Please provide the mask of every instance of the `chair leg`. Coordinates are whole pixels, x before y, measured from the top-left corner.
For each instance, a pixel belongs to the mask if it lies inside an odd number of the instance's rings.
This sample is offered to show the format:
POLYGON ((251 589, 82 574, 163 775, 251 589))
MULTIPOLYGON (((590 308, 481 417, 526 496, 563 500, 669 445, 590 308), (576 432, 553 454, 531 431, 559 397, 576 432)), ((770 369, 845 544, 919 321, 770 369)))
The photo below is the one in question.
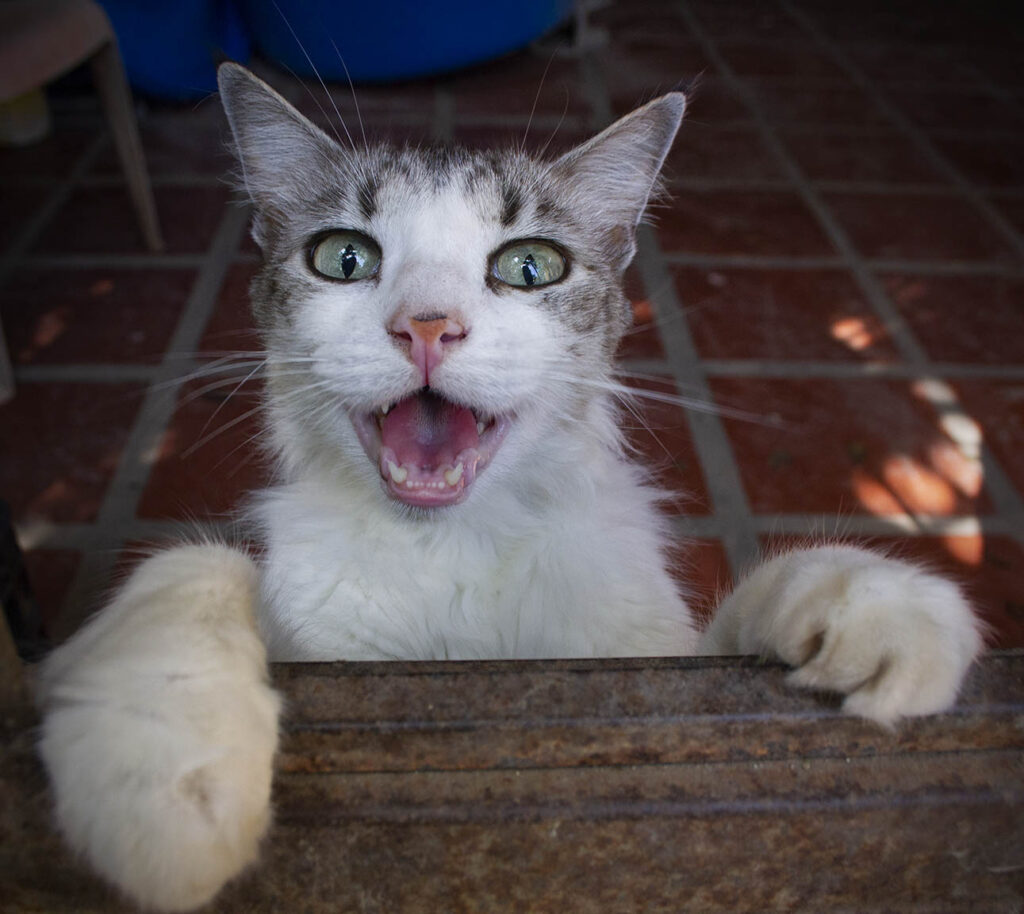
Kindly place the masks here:
POLYGON ((110 40, 90 60, 94 79, 103 103, 147 247, 154 252, 162 251, 164 246, 132 105, 131 95, 124 73, 116 43, 110 40))

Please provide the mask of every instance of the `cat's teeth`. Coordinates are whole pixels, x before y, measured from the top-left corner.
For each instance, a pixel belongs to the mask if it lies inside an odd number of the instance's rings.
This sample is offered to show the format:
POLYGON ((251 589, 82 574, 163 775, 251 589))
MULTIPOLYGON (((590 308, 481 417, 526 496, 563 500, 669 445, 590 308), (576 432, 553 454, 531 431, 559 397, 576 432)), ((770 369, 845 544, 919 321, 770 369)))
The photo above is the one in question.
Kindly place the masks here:
POLYGON ((476 425, 478 435, 483 434, 486 427, 485 423, 479 420, 476 425))
POLYGON ((405 482, 408 476, 408 471, 405 467, 400 467, 390 460, 387 463, 389 473, 391 477, 396 484, 401 484, 405 482))
POLYGON ((390 404, 383 407, 382 407, 380 411, 381 415, 386 416, 390 410, 391 409, 391 405, 390 404))
POLYGON ((464 470, 464 466, 462 462, 459 462, 453 469, 449 470, 444 473, 444 478, 448 485, 454 487, 461 480, 464 470))

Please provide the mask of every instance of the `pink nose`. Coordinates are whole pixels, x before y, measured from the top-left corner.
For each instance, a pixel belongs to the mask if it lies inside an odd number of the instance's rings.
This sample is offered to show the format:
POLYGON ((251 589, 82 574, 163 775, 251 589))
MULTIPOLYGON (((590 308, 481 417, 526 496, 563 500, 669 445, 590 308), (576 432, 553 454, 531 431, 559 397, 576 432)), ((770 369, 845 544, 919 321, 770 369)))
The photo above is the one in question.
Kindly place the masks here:
POLYGON ((388 328, 389 333, 397 345, 405 349, 410 360, 421 372, 424 385, 428 385, 432 374, 443 360, 449 347, 467 336, 468 331, 464 324, 446 314, 431 313, 411 316, 403 312, 393 318, 388 328))

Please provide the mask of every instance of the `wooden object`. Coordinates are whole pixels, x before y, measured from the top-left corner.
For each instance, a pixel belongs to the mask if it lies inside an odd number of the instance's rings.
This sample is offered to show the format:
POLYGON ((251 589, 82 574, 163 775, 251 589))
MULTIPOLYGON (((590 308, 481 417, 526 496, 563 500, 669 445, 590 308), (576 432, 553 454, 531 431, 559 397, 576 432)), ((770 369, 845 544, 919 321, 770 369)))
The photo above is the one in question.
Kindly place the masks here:
MULTIPOLYGON (((958 706, 948 713, 902 723, 894 732, 839 714, 834 700, 788 690, 783 668, 743 658, 487 663, 282 665, 273 671, 289 707, 275 782, 276 819, 259 867, 232 884, 208 910, 219 912, 552 912, 955 911, 1018 914, 1024 897, 1024 651, 993 653, 972 671, 958 706)), ((47 787, 31 752, 30 714, 8 714, 0 774, 0 855, 5 911, 90 912, 128 910, 66 854, 48 827, 47 787)))

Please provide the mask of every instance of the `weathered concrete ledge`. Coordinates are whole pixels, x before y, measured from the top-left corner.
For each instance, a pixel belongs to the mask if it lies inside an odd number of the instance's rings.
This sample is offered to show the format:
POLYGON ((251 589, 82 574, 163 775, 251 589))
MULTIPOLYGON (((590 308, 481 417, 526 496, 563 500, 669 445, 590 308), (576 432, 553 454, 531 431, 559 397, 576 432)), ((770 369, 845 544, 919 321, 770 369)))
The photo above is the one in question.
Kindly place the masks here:
MULTIPOLYGON (((973 670, 958 706, 947 714, 906 722, 892 732, 839 714, 834 700, 787 690, 782 668, 745 658, 475 663, 280 665, 273 672, 288 708, 275 785, 276 821, 259 867, 235 882, 209 910, 220 912, 549 912, 814 911, 1014 912, 1024 903, 1024 651, 993 653, 973 670)), ((16 701, 5 714, 0 774, 0 911, 92 912, 130 910, 71 859, 50 829, 48 791, 32 749, 32 711, 16 701)))

